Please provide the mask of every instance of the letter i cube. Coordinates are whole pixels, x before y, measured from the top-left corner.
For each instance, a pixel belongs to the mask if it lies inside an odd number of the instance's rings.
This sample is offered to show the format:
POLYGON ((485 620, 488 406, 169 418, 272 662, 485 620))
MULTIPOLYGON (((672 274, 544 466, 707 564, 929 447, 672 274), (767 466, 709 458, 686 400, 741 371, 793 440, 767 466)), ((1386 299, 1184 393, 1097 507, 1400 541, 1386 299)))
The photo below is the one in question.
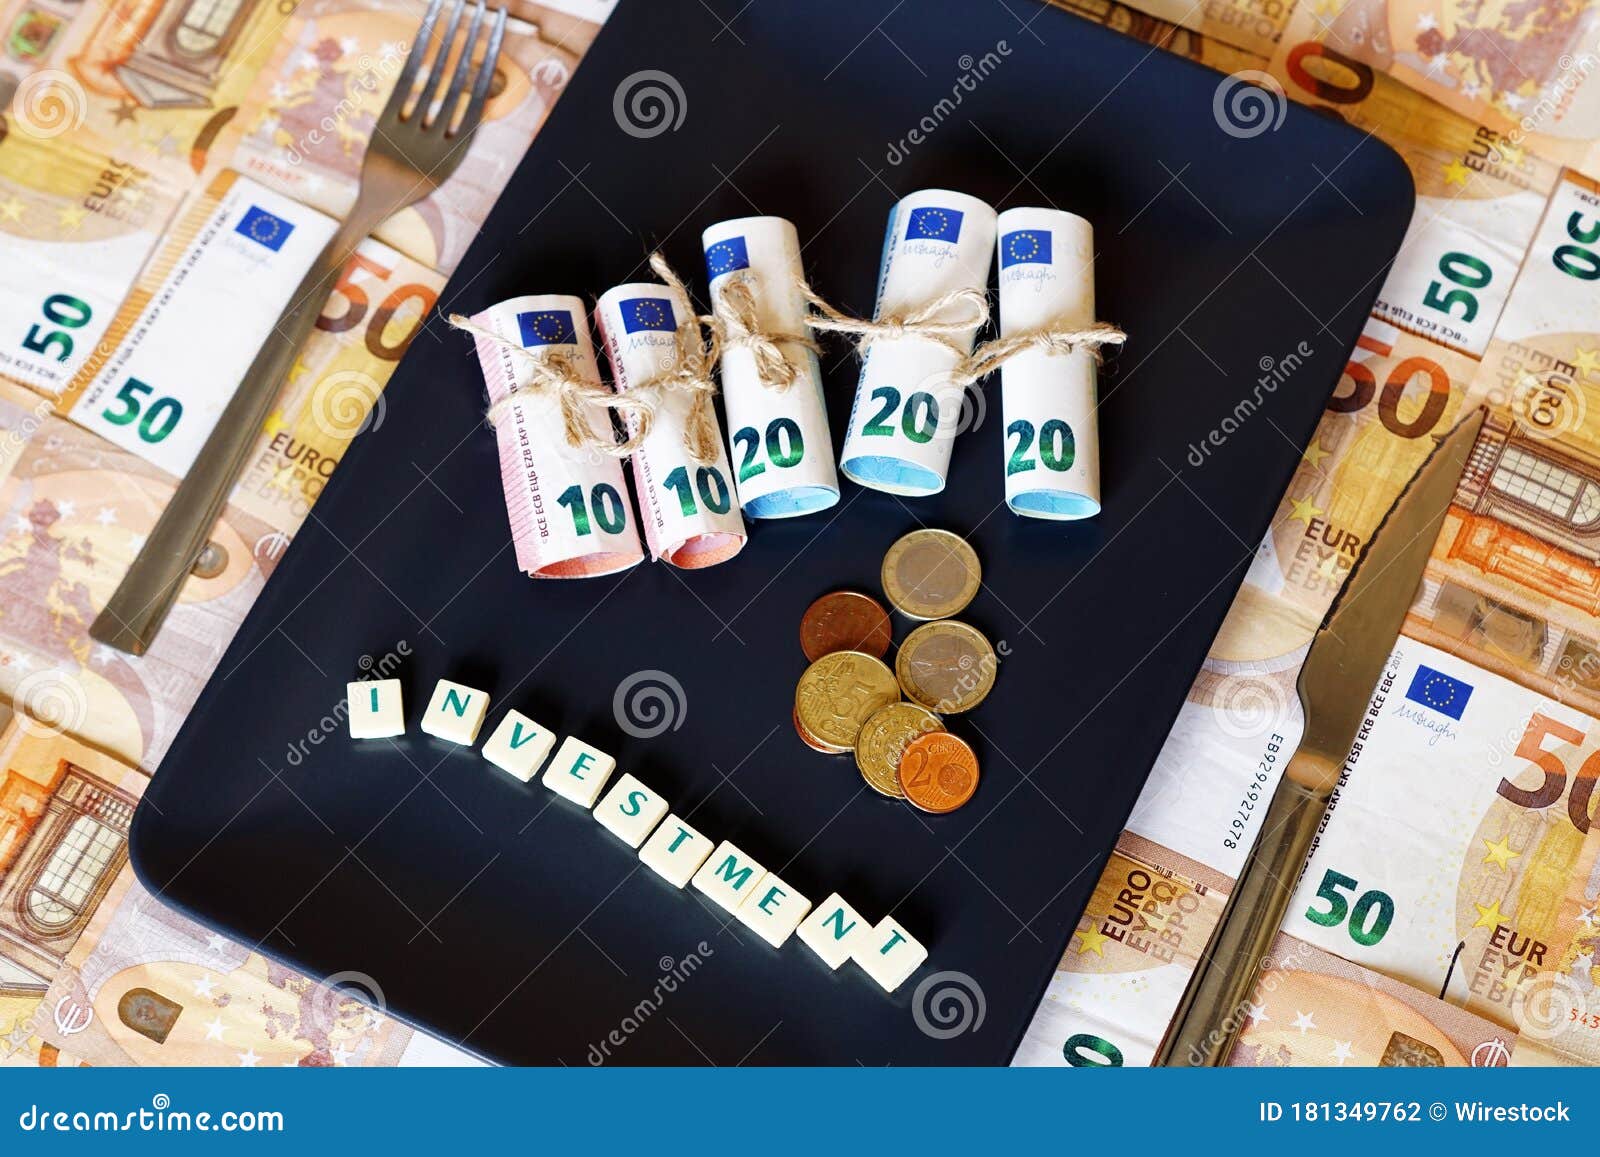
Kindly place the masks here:
POLYGON ((354 739, 386 738, 401 735, 405 730, 401 685, 398 679, 352 682, 347 685, 347 704, 349 735, 354 739))

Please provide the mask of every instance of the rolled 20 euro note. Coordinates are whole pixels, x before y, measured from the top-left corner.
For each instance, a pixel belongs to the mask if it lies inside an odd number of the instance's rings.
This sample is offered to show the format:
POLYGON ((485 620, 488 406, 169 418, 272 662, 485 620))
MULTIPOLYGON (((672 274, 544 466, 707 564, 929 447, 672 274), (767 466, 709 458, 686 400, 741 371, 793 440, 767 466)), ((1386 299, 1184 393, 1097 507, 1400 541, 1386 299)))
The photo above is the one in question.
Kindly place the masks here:
POLYGON ((617 440, 609 412, 598 404, 584 407, 586 445, 577 448, 568 441, 562 403, 553 390, 534 385, 535 370, 528 358, 502 343, 509 342, 550 365, 568 369, 577 380, 602 386, 580 298, 562 295, 530 295, 499 302, 471 318, 472 323, 501 340, 474 333, 477 355, 485 378, 499 450, 503 487, 518 566, 538 578, 577 578, 614 573, 639 563, 644 557, 632 516, 620 459, 601 448, 617 440))
POLYGON ((838 501, 839 487, 817 356, 810 344, 806 304, 799 287, 803 275, 798 235, 793 223, 779 217, 750 217, 717 223, 702 232, 714 316, 722 332, 720 367, 723 396, 737 468, 736 486, 741 506, 751 518, 785 518, 828 509, 838 501))
MULTIPOLYGON (((954 437, 958 433, 965 388, 952 380, 952 372, 965 360, 981 322, 938 337, 910 334, 873 340, 866 346, 840 461, 841 472, 860 485, 900 495, 928 495, 944 489, 954 437)), ((913 192, 891 209, 881 261, 874 320, 901 319, 958 290, 986 290, 996 231, 996 214, 988 204, 966 194, 938 189, 913 192)), ((934 322, 957 321, 974 313, 972 304, 955 300, 937 312, 934 322)))
MULTIPOLYGON (((1097 360, 1092 348, 1078 348, 1064 354, 1028 347, 1000 365, 1002 412, 1005 428, 1005 501, 1019 515, 1058 520, 1074 520, 1094 516, 1100 509, 1096 382, 1097 360)), ((1014 208, 1001 213, 998 220, 999 301, 1001 338, 1030 333, 1087 329, 1095 323, 1092 228, 1089 222, 1071 213, 1045 208, 1014 208)))
MULTIPOLYGON (((642 515, 646 541, 652 557, 686 569, 704 568, 734 557, 746 543, 746 529, 734 496, 727 456, 709 392, 698 399, 695 386, 668 377, 681 361, 699 351, 700 329, 690 303, 663 284, 631 283, 611 288, 600 298, 595 311, 596 324, 612 368, 613 383, 618 392, 648 391, 654 404, 649 428, 630 458, 642 515), (691 327, 694 352, 680 349, 679 325, 691 327)), ((630 437, 638 437, 640 419, 634 413, 626 417, 630 437)))

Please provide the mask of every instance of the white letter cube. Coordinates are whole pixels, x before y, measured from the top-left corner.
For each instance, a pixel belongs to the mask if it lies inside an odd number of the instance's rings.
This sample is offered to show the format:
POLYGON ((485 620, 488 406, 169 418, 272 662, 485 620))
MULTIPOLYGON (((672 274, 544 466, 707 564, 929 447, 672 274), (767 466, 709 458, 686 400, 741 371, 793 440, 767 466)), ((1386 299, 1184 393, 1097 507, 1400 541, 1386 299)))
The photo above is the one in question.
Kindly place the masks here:
POLYGON ((722 841, 693 878, 694 886, 731 914, 735 914, 747 896, 755 891, 767 874, 764 868, 728 841, 722 841))
POLYGON ((401 683, 396 679, 350 682, 347 686, 347 706, 349 734, 354 740, 391 737, 403 734, 405 730, 401 683))
POLYGON ((749 892, 735 913, 741 922, 775 948, 781 947, 811 908, 810 901, 775 875, 768 873, 753 891, 749 892))
POLYGON ((466 686, 440 679, 421 722, 421 729, 427 734, 469 747, 475 742, 488 708, 489 697, 486 693, 466 686))
POLYGON ((667 801, 652 791, 631 774, 625 773, 600 802, 594 813, 597 821, 632 848, 637 849, 670 808, 667 801))
POLYGON ((856 911, 835 892, 813 910, 797 929, 798 938, 831 968, 836 970, 852 955, 852 948, 869 933, 870 928, 856 911))
POLYGON ((886 916, 864 937, 856 942, 852 949, 852 957, 885 991, 892 992, 927 959, 928 951, 893 919, 886 916))
POLYGON ((676 815, 669 815, 639 851, 640 860, 659 875, 678 888, 683 888, 708 857, 713 846, 711 841, 676 815))
POLYGON ((555 735, 518 711, 510 709, 485 744, 481 752, 485 759, 525 783, 530 782, 555 744, 555 735))
POLYGON ((592 808, 615 767, 615 759, 570 735, 564 741, 542 776, 542 783, 559 795, 586 808, 592 808))

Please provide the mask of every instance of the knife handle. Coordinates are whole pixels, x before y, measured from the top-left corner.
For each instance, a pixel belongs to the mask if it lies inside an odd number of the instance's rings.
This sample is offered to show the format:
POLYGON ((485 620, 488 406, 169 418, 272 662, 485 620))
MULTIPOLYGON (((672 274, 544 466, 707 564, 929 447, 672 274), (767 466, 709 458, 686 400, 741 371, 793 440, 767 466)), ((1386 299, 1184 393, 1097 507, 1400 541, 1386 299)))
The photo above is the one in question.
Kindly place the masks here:
POLYGON ((1247 1020, 1246 1007, 1253 992, 1262 963, 1278 932, 1328 802, 1328 794, 1304 786, 1294 778, 1296 755, 1291 761, 1263 817, 1261 831, 1223 911, 1220 922, 1187 987, 1155 1063, 1174 1067, 1215 1067, 1223 1065, 1247 1020))

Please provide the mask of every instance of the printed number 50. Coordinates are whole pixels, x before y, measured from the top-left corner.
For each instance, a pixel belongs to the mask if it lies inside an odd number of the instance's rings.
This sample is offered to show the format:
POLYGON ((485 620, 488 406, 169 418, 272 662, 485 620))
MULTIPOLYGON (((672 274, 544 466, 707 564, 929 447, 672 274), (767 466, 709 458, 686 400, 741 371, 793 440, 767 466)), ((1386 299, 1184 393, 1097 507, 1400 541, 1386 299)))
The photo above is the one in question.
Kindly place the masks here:
POLYGON ((69 358, 74 348, 74 338, 63 330, 80 328, 88 323, 92 315, 91 307, 80 299, 64 294, 54 294, 44 300, 42 311, 47 321, 62 328, 42 332, 39 324, 32 325, 21 343, 28 350, 41 354, 57 349, 56 360, 63 362, 69 358))
POLYGON ((142 399, 152 394, 154 388, 138 379, 129 377, 113 399, 123 405, 120 411, 108 406, 101 416, 112 425, 124 426, 138 421, 137 434, 143 441, 154 444, 162 441, 172 433, 182 416, 183 406, 177 399, 170 397, 155 397, 146 408, 142 399))
POLYGON ((1326 927, 1337 927, 1349 918, 1348 933, 1357 944, 1370 947, 1381 941, 1391 925, 1395 912, 1394 900, 1386 893, 1376 890, 1365 891, 1352 904, 1339 889, 1345 889, 1354 894, 1359 885, 1356 880, 1330 869, 1326 873, 1317 890, 1317 897, 1328 901, 1328 910, 1320 911, 1314 906, 1306 910, 1305 917, 1314 923, 1326 927), (1375 909, 1377 918, 1368 920, 1375 909))

